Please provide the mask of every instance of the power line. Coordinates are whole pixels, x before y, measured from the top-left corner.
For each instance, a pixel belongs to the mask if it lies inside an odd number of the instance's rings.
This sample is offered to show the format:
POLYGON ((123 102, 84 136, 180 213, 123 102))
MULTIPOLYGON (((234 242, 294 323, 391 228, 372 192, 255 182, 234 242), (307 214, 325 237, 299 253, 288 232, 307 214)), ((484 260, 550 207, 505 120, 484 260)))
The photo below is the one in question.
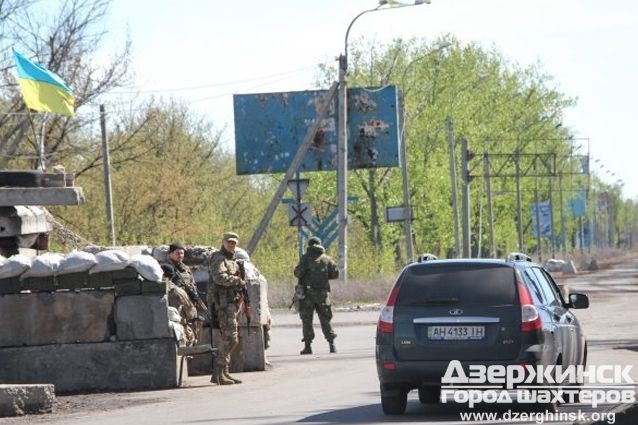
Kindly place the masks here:
POLYGON ((190 86, 174 88, 167 88, 131 91, 115 91, 109 94, 117 95, 151 93, 171 92, 196 90, 215 87, 220 87, 227 86, 268 79, 281 76, 290 76, 302 73, 314 68, 314 66, 308 66, 306 67, 273 74, 245 79, 226 82, 208 84, 196 86, 190 86))

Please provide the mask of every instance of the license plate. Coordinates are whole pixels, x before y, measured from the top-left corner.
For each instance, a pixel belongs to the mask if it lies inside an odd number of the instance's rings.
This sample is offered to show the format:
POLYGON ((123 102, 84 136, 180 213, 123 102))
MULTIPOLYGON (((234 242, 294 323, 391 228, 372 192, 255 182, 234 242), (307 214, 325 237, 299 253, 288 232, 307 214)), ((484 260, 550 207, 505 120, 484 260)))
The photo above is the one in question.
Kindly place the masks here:
POLYGON ((427 337, 431 340, 480 340, 485 338, 485 326, 429 326, 427 332, 427 337))

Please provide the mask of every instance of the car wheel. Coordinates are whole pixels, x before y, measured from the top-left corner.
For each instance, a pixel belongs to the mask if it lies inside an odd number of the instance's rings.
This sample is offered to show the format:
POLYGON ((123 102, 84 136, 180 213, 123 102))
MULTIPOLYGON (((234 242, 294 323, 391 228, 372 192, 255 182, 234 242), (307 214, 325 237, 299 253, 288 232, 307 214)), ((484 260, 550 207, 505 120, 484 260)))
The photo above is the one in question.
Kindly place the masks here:
POLYGON ((419 401, 423 404, 438 404, 440 401, 441 393, 441 389, 438 387, 422 387, 418 389, 419 401))
MULTIPOLYGON (((585 368, 587 364, 587 358, 588 350, 587 343, 585 342, 583 358, 583 362, 582 364, 583 368, 585 368)), ((579 390, 574 396, 574 403, 577 404, 581 402, 580 397, 580 390, 581 392, 580 388, 579 390)), ((583 385, 583 383, 579 383, 579 387, 583 385)))
POLYGON ((406 409, 407 403, 407 391, 399 388, 391 390, 385 390, 381 387, 381 402, 383 413, 387 415, 400 415, 404 413, 406 409))

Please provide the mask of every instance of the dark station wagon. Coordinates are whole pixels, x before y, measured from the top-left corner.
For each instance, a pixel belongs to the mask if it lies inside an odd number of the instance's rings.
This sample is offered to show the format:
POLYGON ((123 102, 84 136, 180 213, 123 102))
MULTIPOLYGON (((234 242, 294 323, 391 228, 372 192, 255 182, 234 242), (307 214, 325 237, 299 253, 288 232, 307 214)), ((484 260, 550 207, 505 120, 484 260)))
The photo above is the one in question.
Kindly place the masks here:
POLYGON ((399 275, 380 314, 376 339, 376 359, 383 413, 388 414, 403 414, 406 408, 408 391, 418 388, 421 403, 436 403, 440 402, 441 380, 450 361, 457 360, 463 365, 577 365, 586 363, 587 345, 582 329, 572 309, 587 308, 590 302, 585 294, 571 293, 566 301, 558 286, 548 272, 525 255, 514 253, 507 260, 485 259, 467 259, 439 260, 432 256, 425 256, 426 260, 408 265, 399 275))

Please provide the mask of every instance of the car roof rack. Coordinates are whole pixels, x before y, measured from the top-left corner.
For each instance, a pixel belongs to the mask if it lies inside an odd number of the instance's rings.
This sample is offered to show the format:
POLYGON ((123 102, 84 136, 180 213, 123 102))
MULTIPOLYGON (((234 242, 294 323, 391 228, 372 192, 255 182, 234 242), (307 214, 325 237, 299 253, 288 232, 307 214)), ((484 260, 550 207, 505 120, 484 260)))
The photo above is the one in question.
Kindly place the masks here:
POLYGON ((512 252, 507 255, 506 261, 522 261, 531 262, 533 261, 531 257, 526 254, 518 252, 512 252))
POLYGON ((417 256, 416 262, 419 263, 427 261, 438 260, 438 258, 436 255, 429 253, 422 253, 417 256))

